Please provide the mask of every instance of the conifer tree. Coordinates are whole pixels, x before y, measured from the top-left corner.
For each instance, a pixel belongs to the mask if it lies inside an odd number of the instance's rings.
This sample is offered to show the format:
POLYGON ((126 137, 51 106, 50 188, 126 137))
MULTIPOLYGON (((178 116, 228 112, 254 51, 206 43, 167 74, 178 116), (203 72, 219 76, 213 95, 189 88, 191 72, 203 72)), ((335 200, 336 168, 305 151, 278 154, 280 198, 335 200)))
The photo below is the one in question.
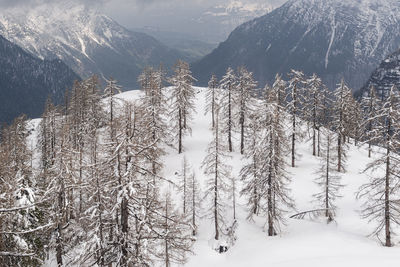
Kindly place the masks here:
POLYGON ((246 143, 246 147, 244 155, 249 160, 248 164, 244 165, 240 172, 241 179, 244 183, 244 188, 240 191, 240 195, 246 195, 248 200, 247 204, 249 208, 249 213, 247 218, 250 220, 259 212, 260 208, 260 203, 261 183, 260 184, 261 178, 259 170, 261 163, 261 153, 259 150, 259 143, 261 138, 261 134, 263 130, 263 125, 261 120, 262 114, 257 110, 261 110, 259 106, 249 117, 249 126, 246 132, 247 136, 246 143))
POLYGON ((368 142, 368 157, 371 158, 372 150, 372 146, 373 144, 371 138, 374 133, 376 124, 377 124, 377 119, 376 117, 378 113, 380 108, 379 103, 380 105, 374 86, 371 86, 368 95, 363 97, 361 101, 362 108, 364 115, 364 126, 363 128, 365 129, 364 138, 369 141, 368 142))
POLYGON ((188 229, 187 225, 182 224, 182 216, 175 210, 172 202, 170 193, 167 193, 165 196, 164 204, 162 208, 163 213, 162 220, 160 226, 160 240, 161 242, 160 247, 162 248, 157 256, 163 259, 165 267, 170 267, 172 263, 182 264, 186 263, 187 259, 187 253, 191 253, 191 249, 192 237, 188 233, 187 229, 188 229))
POLYGON ((227 149, 226 145, 222 142, 221 123, 219 119, 220 113, 219 105, 217 109, 215 120, 215 127, 212 129, 213 133, 213 139, 209 145, 207 151, 207 155, 203 161, 202 166, 204 170, 204 174, 208 177, 206 190, 205 193, 205 197, 210 199, 210 202, 208 210, 208 215, 210 215, 214 222, 215 240, 219 240, 222 237, 223 231, 226 227, 226 220, 225 216, 226 204, 224 201, 225 197, 228 196, 230 187, 230 166, 226 164, 228 156, 226 153, 227 149))
POLYGON ((347 155, 347 148, 346 139, 349 127, 349 120, 351 111, 351 107, 352 95, 350 88, 346 85, 343 79, 337 88, 334 92, 334 96, 333 117, 332 126, 337 135, 337 158, 338 162, 337 167, 338 172, 345 172, 345 166, 347 155))
POLYGON ((324 139, 322 152, 322 156, 320 168, 316 173, 318 176, 314 182, 319 186, 320 190, 314 197, 318 205, 325 210, 324 214, 327 221, 329 223, 334 220, 335 215, 337 207, 335 204, 336 199, 340 196, 339 191, 343 186, 341 183, 341 174, 337 172, 337 161, 335 153, 335 144, 334 135, 329 129, 325 129, 321 132, 323 132, 324 139))
POLYGON ((200 187, 196 178, 196 174, 193 172, 189 177, 187 191, 188 189, 187 200, 188 200, 187 205, 188 203, 187 210, 187 215, 189 218, 190 223, 192 230, 192 235, 195 236, 197 235, 198 223, 198 219, 200 216, 200 187))
POLYGON ((305 113, 304 117, 307 121, 310 126, 311 124, 312 136, 312 146, 313 156, 317 156, 318 140, 318 132, 320 127, 321 127, 319 118, 321 118, 321 113, 323 113, 325 107, 324 98, 324 94, 325 86, 320 78, 315 74, 307 80, 306 91, 308 92, 306 93, 305 110, 304 108, 305 113))
POLYGON ((400 214, 400 204, 398 200, 398 195, 400 191, 400 184, 399 179, 400 175, 398 167, 400 163, 400 159, 397 153, 400 144, 399 140, 400 134, 400 97, 397 89, 394 85, 391 89, 387 98, 384 102, 382 107, 373 119, 378 118, 375 122, 375 130, 371 133, 367 142, 375 143, 379 139, 384 150, 376 159, 369 164, 365 170, 370 175, 370 181, 362 186, 360 188, 358 196, 365 199, 362 216, 370 221, 378 222, 373 233, 379 237, 382 232, 384 233, 384 245, 388 247, 393 246, 392 237, 392 231, 394 231, 394 226, 400 224, 399 220, 400 214), (382 168, 384 172, 380 171, 382 168))
POLYGON ((243 66, 238 69, 237 88, 237 93, 236 106, 238 107, 235 116, 239 122, 240 132, 240 151, 242 155, 244 154, 245 138, 245 129, 247 126, 248 113, 249 115, 251 113, 255 95, 255 91, 257 84, 254 80, 251 72, 247 71, 243 66))
POLYGON ((176 137, 178 141, 178 152, 179 154, 183 152, 183 138, 186 134, 191 132, 191 128, 188 124, 191 119, 193 111, 195 113, 194 101, 195 95, 195 91, 192 85, 195 80, 192 75, 188 63, 179 60, 176 64, 174 69, 175 75, 170 78, 169 82, 173 85, 172 94, 172 105, 173 129, 176 134, 175 138, 176 137))
POLYGON ((223 123, 223 127, 221 130, 225 133, 227 137, 228 145, 229 152, 233 152, 232 136, 234 128, 234 122, 233 118, 234 112, 234 102, 236 90, 237 82, 237 78, 232 68, 228 67, 226 74, 222 78, 220 82, 220 89, 222 90, 222 94, 221 99, 219 105, 220 105, 221 113, 220 119, 223 123))
POLYGON ((287 164, 285 160, 285 155, 288 150, 286 146, 287 140, 285 133, 282 115, 278 103, 278 94, 272 90, 266 97, 263 110, 263 119, 264 132, 258 145, 262 160, 259 168, 261 189, 260 195, 265 201, 262 209, 266 212, 268 223, 268 235, 272 236, 277 234, 284 220, 283 216, 285 212, 284 207, 293 207, 293 201, 290 196, 290 190, 287 188, 290 181, 286 168, 287 164))
POLYGON ((299 71, 292 70, 289 74, 290 78, 289 85, 289 92, 287 96, 287 103, 286 110, 290 113, 291 117, 291 125, 290 129, 291 133, 291 166, 294 167, 297 165, 295 163, 296 159, 296 142, 301 139, 302 139, 303 135, 300 128, 300 118, 303 114, 302 115, 302 110, 304 106, 304 94, 305 78, 303 73, 299 71))
POLYGON ((205 115, 209 113, 211 113, 212 121, 212 126, 214 129, 215 125, 215 120, 216 104, 218 100, 218 96, 221 92, 218 89, 218 84, 217 77, 213 74, 208 84, 208 86, 206 94, 206 101, 207 105, 206 106, 205 115))

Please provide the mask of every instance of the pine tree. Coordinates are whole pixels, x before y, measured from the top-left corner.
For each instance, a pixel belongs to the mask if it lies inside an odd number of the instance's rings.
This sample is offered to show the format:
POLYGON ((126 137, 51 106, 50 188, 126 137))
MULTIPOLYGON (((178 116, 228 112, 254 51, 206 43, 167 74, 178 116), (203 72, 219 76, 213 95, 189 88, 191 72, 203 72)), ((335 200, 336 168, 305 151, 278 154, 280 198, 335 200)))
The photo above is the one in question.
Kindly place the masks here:
POLYGON ((188 210, 189 194, 189 186, 190 180, 189 182, 190 171, 190 167, 187 161, 186 156, 184 156, 182 164, 182 167, 180 175, 180 187, 183 193, 182 199, 183 205, 183 214, 186 215, 188 210))
POLYGON ((186 263, 187 259, 187 253, 191 252, 191 247, 192 239, 190 234, 188 234, 187 227, 185 224, 182 224, 182 216, 174 209, 170 193, 167 193, 165 197, 164 204, 162 208, 163 214, 161 223, 160 228, 160 242, 161 240, 160 248, 162 248, 157 256, 163 259, 166 267, 170 267, 172 263, 182 264, 186 263))
POLYGON ((232 68, 228 67, 226 74, 222 78, 220 82, 220 87, 223 92, 221 98, 219 105, 222 113, 220 118, 224 125, 225 126, 221 129, 227 136, 228 146, 229 152, 233 152, 232 136, 234 128, 234 122, 233 118, 235 92, 237 84, 237 78, 232 68))
POLYGON ((382 107, 373 119, 378 118, 375 122, 375 129, 370 135, 368 142, 374 143, 379 140, 384 150, 379 157, 369 164, 365 170, 370 174, 371 178, 369 182, 360 187, 358 196, 366 200, 361 215, 371 221, 376 221, 378 224, 373 233, 379 236, 383 231, 385 240, 384 245, 388 247, 393 246, 392 237, 393 225, 399 225, 400 208, 400 204, 398 200, 398 195, 400 191, 400 184, 399 180, 400 174, 397 166, 400 164, 400 159, 397 153, 400 144, 399 140, 400 134, 400 97, 397 88, 393 85, 387 98, 384 102, 382 107), (381 169, 384 169, 383 174, 381 169))
POLYGON ((276 235, 279 230, 280 226, 284 221, 283 215, 285 212, 284 207, 293 207, 293 201, 290 197, 290 191, 288 187, 290 179, 286 171, 287 164, 285 158, 287 138, 285 134, 283 119, 278 103, 278 95, 273 91, 267 95, 263 110, 263 123, 264 129, 263 134, 259 143, 260 158, 262 159, 259 169, 261 190, 260 195, 265 201, 262 208, 267 213, 268 223, 268 236, 276 235))
POLYGON ((300 128, 300 121, 299 117, 303 116, 302 111, 304 104, 304 100, 303 98, 304 94, 305 78, 303 73, 299 71, 292 70, 288 75, 292 78, 289 82, 289 92, 287 96, 287 104, 286 109, 291 115, 291 166, 294 167, 297 165, 295 164, 296 158, 296 142, 301 139, 302 139, 303 135, 300 128))
POLYGON ((249 214, 247 218, 251 221, 254 215, 258 214, 260 207, 261 178, 259 170, 262 160, 261 153, 259 150, 259 143, 261 138, 261 134, 263 130, 263 125, 261 120, 262 116, 259 111, 261 107, 259 107, 249 116, 249 126, 246 132, 247 136, 246 142, 245 157, 249 160, 248 164, 244 165, 240 172, 241 179, 244 183, 244 186, 239 195, 246 195, 248 200, 247 204, 249 208, 249 214))
POLYGON ((173 128, 176 133, 176 137, 178 141, 178 152, 179 154, 183 152, 183 139, 184 135, 191 132, 191 128, 188 124, 191 119, 192 114, 195 110, 194 101, 195 95, 195 91, 192 85, 195 80, 193 77, 189 68, 189 64, 185 62, 179 60, 175 66, 175 75, 168 81, 173 85, 172 94, 172 114, 174 126, 173 128))
POLYGON ((47 228, 51 227, 46 218, 41 216, 44 210, 36 204, 40 203, 44 194, 37 185, 37 178, 32 167, 31 160, 31 154, 32 152, 28 146, 27 139, 30 133, 27 127, 26 117, 23 115, 14 120, 11 125, 2 129, 2 133, 0 147, 0 157, 2 161, 0 164, 0 197, 1 201, 0 208, 0 262, 5 266, 36 266, 41 263, 45 255, 45 249, 44 247, 47 243, 47 238, 41 234, 47 228))
POLYGON ((352 93, 350 89, 345 83, 343 79, 334 92, 334 96, 335 100, 333 108, 333 119, 332 126, 337 135, 337 156, 338 162, 337 167, 338 172, 345 172, 345 166, 347 155, 347 149, 346 138, 348 133, 349 125, 349 121, 351 110, 352 93))
MULTIPOLYGON (((151 139, 153 143, 152 148, 153 149, 152 154, 158 158, 165 154, 165 152, 161 145, 170 144, 170 132, 164 116, 168 113, 167 104, 167 100, 164 94, 162 85, 163 75, 162 70, 155 71, 151 68, 147 68, 139 77, 139 81, 142 85, 142 89, 145 94, 141 99, 139 109, 141 109, 143 118, 141 119, 151 133, 151 139)), ((152 173, 156 176, 162 166, 156 160, 152 160, 152 173)))
POLYGON ((208 86, 206 94, 206 101, 207 105, 206 106, 205 115, 206 115, 211 112, 212 120, 212 126, 214 129, 215 125, 215 120, 216 104, 218 100, 218 94, 219 96, 220 92, 218 89, 218 84, 217 77, 213 74, 208 84, 208 86))
POLYGON ((305 110, 305 119, 311 127, 312 133, 312 146, 313 156, 317 156, 318 140, 318 133, 320 127, 321 127, 319 118, 321 118, 323 112, 325 107, 324 98, 325 85, 323 84, 321 79, 315 74, 307 80, 306 91, 306 98, 304 112, 305 110))
MULTIPOLYGON (((276 73, 275 80, 271 89, 274 91, 277 96, 278 106, 279 109, 284 108, 286 105, 285 99, 286 97, 286 92, 287 82, 282 79, 281 75, 277 74, 276 73)), ((266 89, 264 91, 265 93, 269 91, 268 88, 267 90, 268 85, 266 85, 266 89)))
POLYGON ((323 134, 326 137, 323 143, 322 156, 320 168, 317 172, 318 176, 314 182, 319 186, 320 190, 314 197, 318 205, 325 210, 324 214, 326 218, 328 223, 334 220, 337 208, 335 204, 336 199, 340 196, 339 191, 343 186, 341 183, 341 175, 337 171, 337 160, 335 155, 334 134, 328 129, 324 129, 323 134))
POLYGON ((245 138, 245 129, 247 126, 247 116, 251 113, 255 95, 255 91, 257 84, 254 80, 251 72, 247 71, 243 66, 238 69, 237 88, 237 98, 235 101, 238 108, 235 115, 239 123, 240 131, 240 151, 242 155, 244 154, 245 138))
POLYGON ((372 137, 374 133, 376 124, 377 124, 377 119, 376 117, 379 111, 380 107, 379 99, 378 98, 374 86, 371 86, 370 89, 369 93, 367 96, 363 96, 361 103, 364 114, 364 126, 365 130, 364 137, 368 142, 368 157, 371 158, 373 141, 372 137))
POLYGON ((200 191, 200 187, 196 178, 196 174, 193 172, 189 177, 187 191, 188 191, 187 198, 187 215, 189 218, 190 223, 192 230, 192 235, 195 236, 197 235, 198 224, 198 220, 200 216, 200 196, 201 192, 200 191))
POLYGON ((230 166, 226 164, 228 156, 226 153, 227 149, 226 145, 222 142, 221 123, 219 119, 220 113, 219 105, 217 107, 215 121, 215 127, 212 129, 213 133, 213 140, 209 145, 207 151, 207 155, 203 161, 202 166, 205 175, 209 177, 205 193, 205 197, 209 197, 211 202, 209 206, 208 213, 213 219, 214 223, 215 236, 215 240, 220 240, 226 225, 225 212, 226 208, 226 204, 224 203, 224 199, 228 194, 230 187, 229 180, 230 182, 230 166))

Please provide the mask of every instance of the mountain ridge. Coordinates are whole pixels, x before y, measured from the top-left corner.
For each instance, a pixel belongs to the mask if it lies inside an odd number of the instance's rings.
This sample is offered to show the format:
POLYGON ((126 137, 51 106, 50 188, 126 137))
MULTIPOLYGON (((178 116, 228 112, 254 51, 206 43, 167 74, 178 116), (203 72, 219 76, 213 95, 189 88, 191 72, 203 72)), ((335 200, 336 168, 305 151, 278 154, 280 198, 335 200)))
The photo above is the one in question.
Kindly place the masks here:
POLYGON ((81 78, 59 59, 47 60, 40 59, 28 53, 21 48, 5 39, 0 34, 0 122, 5 122, 9 123, 16 117, 24 113, 29 117, 33 118, 41 115, 47 97, 51 97, 54 103, 58 104, 62 103, 65 90, 73 85, 74 80, 78 80, 81 78))
POLYGON ((105 79, 112 77, 120 82, 120 85, 134 89, 137 85, 136 80, 142 69, 148 65, 158 66, 161 62, 169 67, 182 56, 179 52, 169 48, 154 38, 144 33, 133 32, 128 30, 110 18, 95 10, 90 9, 82 5, 62 4, 56 3, 37 7, 30 10, 26 14, 4 13, 0 18, 0 34, 10 41, 17 44, 30 53, 44 59, 52 59, 57 58, 62 60, 76 72, 84 78, 96 74, 105 79))
POLYGON ((354 1, 322 0, 290 0, 280 7, 263 16, 238 26, 220 46, 207 56, 193 65, 194 72, 204 86, 212 73, 222 75, 228 66, 237 67, 245 64, 254 74, 261 84, 272 81, 276 73, 287 73, 292 69, 299 69, 310 75, 315 72, 332 88, 343 78, 355 89, 362 87, 370 74, 381 60, 400 47, 400 3, 391 0, 387 0, 377 3, 371 0, 364 1, 362 5, 357 5, 354 1))

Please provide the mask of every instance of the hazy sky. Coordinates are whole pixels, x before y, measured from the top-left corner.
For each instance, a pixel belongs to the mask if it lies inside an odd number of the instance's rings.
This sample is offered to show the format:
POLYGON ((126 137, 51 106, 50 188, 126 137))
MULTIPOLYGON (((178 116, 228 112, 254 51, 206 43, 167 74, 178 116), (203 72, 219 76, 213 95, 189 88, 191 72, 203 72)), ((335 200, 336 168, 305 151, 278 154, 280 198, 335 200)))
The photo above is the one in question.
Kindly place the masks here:
MULTIPOLYGON (((146 27, 151 27, 171 31, 190 33, 192 29, 194 29, 198 26, 193 24, 195 19, 201 16, 205 10, 218 4, 228 3, 236 0, 0 0, 0 12, 6 10, 12 9, 19 10, 29 9, 37 6, 55 4, 62 2, 70 2, 82 4, 96 8, 128 28, 135 29, 146 27)), ((238 0, 244 3, 257 3, 270 4, 274 7, 279 6, 287 0, 238 0)))

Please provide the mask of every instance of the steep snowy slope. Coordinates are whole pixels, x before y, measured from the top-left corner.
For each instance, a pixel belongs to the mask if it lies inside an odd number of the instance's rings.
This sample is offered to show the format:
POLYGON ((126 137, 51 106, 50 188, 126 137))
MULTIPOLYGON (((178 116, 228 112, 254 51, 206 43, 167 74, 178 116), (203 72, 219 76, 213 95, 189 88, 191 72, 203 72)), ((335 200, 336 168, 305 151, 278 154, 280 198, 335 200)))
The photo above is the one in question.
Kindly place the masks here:
POLYGON ((400 46, 400 2, 395 0, 384 0, 380 1, 370 0, 357 1, 351 0, 290 0, 281 7, 264 16, 241 25, 232 32, 228 39, 209 55, 194 65, 194 72, 202 83, 206 82, 212 73, 222 75, 228 66, 236 67, 242 65, 246 65, 261 83, 271 82, 276 73, 286 73, 292 69, 301 69, 308 74, 317 73, 332 89, 343 76, 352 88, 359 89, 364 85, 370 74, 387 55, 397 50, 400 46))
MULTIPOLYGON (((200 226, 198 239, 194 246, 194 252, 186 266, 194 267, 211 266, 225 267, 260 266, 277 266, 282 267, 315 266, 342 267, 359 266, 398 266, 399 262, 400 245, 398 237, 396 247, 384 249, 374 237, 368 237, 374 227, 374 223, 370 223, 360 218, 359 211, 363 202, 356 200, 356 193, 359 187, 368 180, 367 176, 360 173, 371 159, 368 159, 366 149, 350 145, 347 166, 348 171, 343 177, 344 189, 340 192, 344 197, 338 200, 338 215, 336 223, 327 224, 304 220, 288 219, 289 215, 296 213, 293 209, 287 213, 287 225, 280 236, 269 238, 264 230, 266 219, 261 217, 257 218, 255 224, 246 220, 247 213, 245 203, 245 199, 241 198, 239 204, 239 225, 237 233, 238 238, 234 247, 225 254, 219 254, 211 249, 209 242, 213 237, 213 226, 211 220, 203 219, 200 226)), ((185 150, 184 155, 178 155, 176 151, 168 149, 168 154, 165 158, 164 176, 177 182, 175 173, 180 171, 183 157, 185 155, 195 171, 200 184, 204 186, 206 178, 200 166, 206 154, 206 149, 213 136, 209 129, 211 118, 203 115, 205 107, 205 88, 198 88, 196 112, 193 122, 193 134, 184 141, 185 150)), ((319 159, 312 156, 312 147, 310 141, 303 141, 298 149, 301 155, 297 168, 288 168, 293 181, 291 187, 297 211, 303 211, 315 208, 312 195, 319 191, 313 180, 316 176, 315 172, 319 167, 319 159)), ((233 159, 229 162, 233 167, 233 174, 238 178, 240 169, 244 161, 239 153, 233 153, 233 159)), ((119 95, 123 99, 131 101, 138 98, 138 92, 127 92, 119 95)), ((237 137, 236 146, 236 152, 240 149, 237 137)), ((177 203, 181 199, 177 195, 177 203)))
POLYGON ((370 78, 365 85, 357 94, 362 95, 369 92, 369 88, 373 85, 378 93, 381 95, 387 93, 394 84, 400 89, 400 50, 390 55, 384 60, 383 60, 379 66, 372 74, 370 78))
POLYGON ((135 87, 137 77, 144 66, 149 65, 158 65, 162 62, 168 66, 173 64, 180 57, 179 53, 165 46, 152 37, 143 33, 137 33, 129 31, 108 17, 88 8, 64 1, 58 2, 54 4, 46 4, 30 10, 26 13, 11 12, 3 13, 0 17, 0 35, 20 46, 31 53, 41 58, 53 59, 58 58, 62 60, 76 72, 84 78, 92 74, 97 74, 102 77, 117 79, 123 86, 135 87))
MULTIPOLYGON (((342 198, 337 201, 338 211, 336 222, 327 225, 323 222, 304 220, 290 219, 289 216, 299 211, 309 210, 316 207, 312 202, 313 196, 319 190, 312 180, 316 177, 315 171, 319 166, 319 159, 312 156, 310 141, 303 141, 299 147, 301 157, 296 168, 288 168, 292 181, 290 188, 296 203, 296 210, 289 210, 286 216, 287 222, 281 235, 274 237, 268 237, 265 228, 266 219, 258 216, 253 223, 246 220, 247 214, 244 198, 239 198, 237 239, 236 243, 227 253, 219 254, 211 249, 211 241, 214 235, 212 222, 205 218, 201 219, 198 238, 194 246, 194 255, 189 256, 189 262, 184 266, 197 267, 209 266, 228 267, 239 267, 246 266, 257 267, 270 266, 289 267, 308 266, 313 267, 326 266, 331 267, 376 266, 397 267, 399 263, 400 239, 396 236, 395 247, 389 248, 382 247, 375 237, 368 237, 374 226, 374 222, 370 223, 360 218, 359 213, 362 203, 356 199, 355 194, 360 186, 367 181, 368 177, 360 172, 372 160, 367 157, 366 147, 358 148, 351 144, 348 155, 347 172, 343 177, 342 181, 345 186, 341 191, 342 198)), ((196 111, 192 124, 193 132, 191 136, 185 138, 184 143, 185 150, 184 154, 178 155, 176 150, 167 147, 167 154, 164 158, 165 167, 162 176, 174 182, 178 182, 176 173, 180 172, 183 157, 185 156, 194 170, 201 185, 204 186, 206 178, 200 166, 206 154, 206 147, 212 139, 212 135, 209 129, 211 118, 204 115, 205 101, 205 88, 197 88, 196 111)), ((238 173, 244 161, 238 153, 232 153, 232 159, 228 163, 233 166, 233 173, 239 181, 238 173)), ((141 91, 129 91, 116 96, 123 102, 134 102, 140 97, 141 91)), ((175 192, 174 196, 177 204, 181 200, 181 196, 174 186, 164 185, 175 192)), ((51 260, 45 264, 49 267, 57 266, 51 260)), ((238 150, 239 143, 236 138, 235 149, 238 150)), ((204 202, 202 209, 207 209, 204 202)), ((398 233, 400 229, 392 229, 398 233)), ((228 209, 230 217, 232 211, 228 209)), ((238 192, 242 185, 240 183, 238 192)), ((165 266, 161 264, 156 266, 165 266)))

